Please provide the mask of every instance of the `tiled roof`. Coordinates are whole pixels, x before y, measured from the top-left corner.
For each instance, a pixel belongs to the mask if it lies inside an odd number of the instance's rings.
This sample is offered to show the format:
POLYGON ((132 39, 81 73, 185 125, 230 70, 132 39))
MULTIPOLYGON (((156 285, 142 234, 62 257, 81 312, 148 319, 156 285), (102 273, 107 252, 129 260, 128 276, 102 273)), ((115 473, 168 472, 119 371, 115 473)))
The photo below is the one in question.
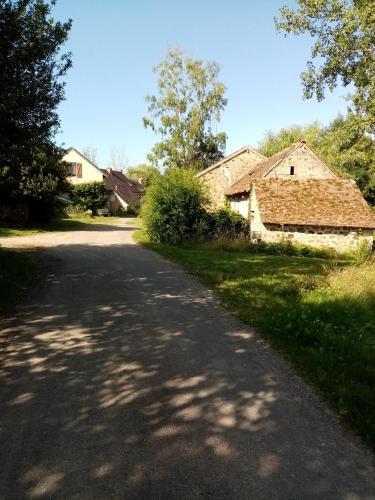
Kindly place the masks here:
POLYGON ((239 193, 250 192, 250 185, 252 180, 261 178, 265 175, 280 162, 304 142, 293 144, 293 145, 277 153, 269 158, 267 158, 251 168, 246 174, 235 182, 229 187, 225 193, 227 195, 231 195, 239 193))
POLYGON ((200 177, 205 174, 211 171, 235 157, 245 152, 250 152, 250 151, 258 156, 259 156, 259 161, 260 161, 266 157, 260 153, 250 146, 248 145, 247 145, 237 150, 231 154, 223 158, 217 162, 203 170, 197 174, 197 177, 200 177))
POLYGON ((289 180, 263 179, 252 182, 263 223, 322 226, 368 228, 375 229, 375 215, 368 206, 355 182, 351 180, 338 179, 310 180, 289 180))
POLYGON ((107 190, 111 190, 124 200, 128 204, 132 204, 139 207, 141 197, 143 196, 143 189, 140 183, 134 180, 128 178, 121 172, 110 169, 105 171, 104 172, 104 183, 107 190))

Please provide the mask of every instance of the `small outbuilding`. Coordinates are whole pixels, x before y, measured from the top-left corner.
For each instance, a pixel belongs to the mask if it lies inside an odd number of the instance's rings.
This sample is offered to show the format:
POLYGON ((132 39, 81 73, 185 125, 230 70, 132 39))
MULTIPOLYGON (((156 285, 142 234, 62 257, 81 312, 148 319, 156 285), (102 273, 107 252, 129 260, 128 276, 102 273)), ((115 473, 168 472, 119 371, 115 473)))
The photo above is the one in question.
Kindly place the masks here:
POLYGON ((251 167, 245 174, 234 182, 226 189, 225 194, 232 209, 250 219, 251 236, 253 240, 260 240, 268 242, 276 242, 283 239, 318 247, 331 247, 341 252, 365 245, 370 249, 373 243, 373 232, 375 228, 375 215, 367 204, 359 189, 353 180, 342 179, 320 159, 305 141, 301 141, 251 167))
POLYGON ((359 189, 353 180, 337 179, 329 179, 321 180, 317 179, 301 180, 279 179, 261 179, 253 181, 250 194, 250 223, 252 239, 270 242, 277 242, 281 240, 286 240, 318 247, 330 247, 342 252, 357 248, 363 245, 371 250, 373 242, 373 233, 375 229, 375 215, 365 201, 359 189))

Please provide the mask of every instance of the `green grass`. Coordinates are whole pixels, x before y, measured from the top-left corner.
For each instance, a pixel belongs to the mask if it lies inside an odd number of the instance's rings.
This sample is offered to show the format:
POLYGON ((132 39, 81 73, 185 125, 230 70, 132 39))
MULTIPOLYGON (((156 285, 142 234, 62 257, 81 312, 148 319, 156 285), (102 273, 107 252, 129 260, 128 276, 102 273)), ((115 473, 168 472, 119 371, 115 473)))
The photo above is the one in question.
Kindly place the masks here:
POLYGON ((110 217, 98 216, 94 217, 86 216, 72 216, 63 218, 56 219, 46 224, 43 224, 31 226, 0 226, 0 237, 17 236, 24 236, 41 233, 55 231, 64 231, 84 229, 89 224, 105 223, 109 224, 119 219, 116 217, 110 217))
POLYGON ((17 251, 0 248, 0 313, 7 312, 21 291, 32 275, 34 267, 34 262, 29 252, 21 251, 17 251))
POLYGON ((348 262, 316 258, 251 254, 241 251, 168 247, 148 242, 147 238, 141 231, 136 234, 137 240, 166 257, 178 262, 203 282, 218 292, 223 304, 244 322, 257 327, 270 344, 286 355, 301 374, 320 389, 343 420, 351 425, 371 446, 375 446, 375 260, 351 266, 348 262))

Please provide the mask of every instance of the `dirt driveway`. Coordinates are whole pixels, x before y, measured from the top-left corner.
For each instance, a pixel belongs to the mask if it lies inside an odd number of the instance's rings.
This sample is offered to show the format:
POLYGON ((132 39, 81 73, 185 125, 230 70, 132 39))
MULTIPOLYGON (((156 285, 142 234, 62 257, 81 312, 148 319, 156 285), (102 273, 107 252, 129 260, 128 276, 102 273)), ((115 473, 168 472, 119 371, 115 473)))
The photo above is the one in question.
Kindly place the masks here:
POLYGON ((15 314, 2 320, 0 327, 0 499, 43 498, 109 499, 280 499, 375 499, 375 487, 370 455, 335 419, 309 388, 251 330, 235 320, 219 306, 210 292, 177 267, 132 242, 133 227, 121 220, 117 225, 91 226, 88 230, 0 240, 6 246, 29 245, 43 247, 43 260, 47 269, 45 283, 26 297, 15 314))

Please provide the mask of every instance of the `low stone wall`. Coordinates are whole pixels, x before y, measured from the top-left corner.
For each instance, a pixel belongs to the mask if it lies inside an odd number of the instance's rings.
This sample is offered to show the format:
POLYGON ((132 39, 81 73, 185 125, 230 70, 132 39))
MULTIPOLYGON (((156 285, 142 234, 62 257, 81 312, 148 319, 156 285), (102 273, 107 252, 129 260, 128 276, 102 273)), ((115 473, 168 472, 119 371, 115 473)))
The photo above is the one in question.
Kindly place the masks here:
POLYGON ((294 242, 316 247, 329 247, 341 252, 355 249, 366 243, 370 251, 373 244, 373 231, 369 229, 338 227, 304 226, 281 225, 271 224, 265 224, 261 233, 261 240, 268 242, 277 242, 284 239, 294 242))

